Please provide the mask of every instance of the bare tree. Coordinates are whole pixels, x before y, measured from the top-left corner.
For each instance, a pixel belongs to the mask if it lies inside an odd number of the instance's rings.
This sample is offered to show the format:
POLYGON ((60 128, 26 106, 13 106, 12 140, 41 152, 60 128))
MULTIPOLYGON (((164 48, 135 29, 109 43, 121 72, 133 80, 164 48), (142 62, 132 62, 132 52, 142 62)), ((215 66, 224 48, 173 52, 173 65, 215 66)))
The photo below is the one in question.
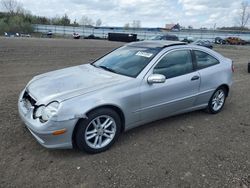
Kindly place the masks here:
POLYGON ((141 26, 141 21, 139 20, 133 20, 132 27, 135 28, 140 28, 141 26))
POLYGON ((94 24, 94 23, 92 19, 86 16, 82 16, 82 17, 80 21, 81 26, 82 25, 89 26, 93 26, 94 24))
POLYGON ((20 3, 16 0, 1 0, 1 4, 4 9, 11 14, 11 15, 20 13, 24 12, 24 10, 21 4, 22 3, 20 3))
POLYGON ((103 20, 100 19, 96 20, 96 25, 95 23, 96 27, 100 27, 102 25, 102 21, 103 20))
POLYGON ((248 1, 242 1, 239 14, 239 21, 241 29, 244 29, 248 22, 250 17, 250 9, 248 1))
POLYGON ((129 29, 130 28, 130 24, 128 23, 127 22, 124 26, 124 29, 129 29))

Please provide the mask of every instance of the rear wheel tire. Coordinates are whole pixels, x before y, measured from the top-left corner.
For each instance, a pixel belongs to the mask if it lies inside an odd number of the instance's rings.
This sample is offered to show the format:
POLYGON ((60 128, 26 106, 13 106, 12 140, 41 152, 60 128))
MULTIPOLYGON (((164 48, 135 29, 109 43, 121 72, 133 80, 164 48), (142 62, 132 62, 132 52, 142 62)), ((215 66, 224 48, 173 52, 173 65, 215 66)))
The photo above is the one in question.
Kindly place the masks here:
POLYGON ((206 109, 208 113, 215 114, 219 113, 222 109, 224 106, 226 100, 227 94, 227 90, 223 87, 219 87, 213 94, 211 98, 210 99, 210 100, 206 109))
POLYGON ((118 114, 114 110, 107 108, 100 108, 89 113, 88 115, 88 119, 80 120, 79 124, 78 125, 75 137, 76 144, 79 149, 84 151, 88 153, 99 153, 104 151, 108 149, 112 146, 119 136, 121 131, 121 120, 118 114))

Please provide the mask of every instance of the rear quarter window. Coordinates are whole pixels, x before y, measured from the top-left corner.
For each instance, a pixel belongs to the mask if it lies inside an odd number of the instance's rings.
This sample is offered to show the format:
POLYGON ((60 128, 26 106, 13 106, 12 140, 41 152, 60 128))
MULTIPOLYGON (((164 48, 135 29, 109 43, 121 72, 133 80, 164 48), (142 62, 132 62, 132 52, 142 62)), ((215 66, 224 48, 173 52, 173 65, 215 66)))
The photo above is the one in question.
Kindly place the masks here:
POLYGON ((216 58, 212 56, 207 53, 201 51, 195 50, 194 53, 196 58, 197 66, 198 69, 202 69, 208 67, 218 64, 219 64, 219 62, 216 58))

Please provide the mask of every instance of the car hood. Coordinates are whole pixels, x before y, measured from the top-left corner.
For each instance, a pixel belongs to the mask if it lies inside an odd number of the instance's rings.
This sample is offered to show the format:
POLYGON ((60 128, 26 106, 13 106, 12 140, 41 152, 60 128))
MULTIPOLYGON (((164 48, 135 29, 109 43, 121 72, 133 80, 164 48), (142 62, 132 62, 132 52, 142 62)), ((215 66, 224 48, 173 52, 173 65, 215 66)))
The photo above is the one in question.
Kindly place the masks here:
POLYGON ((37 101, 36 105, 45 104, 55 100, 60 102, 68 99, 74 97, 102 89, 122 83, 127 81, 132 78, 121 75, 115 74, 99 68, 97 68, 89 64, 78 66, 63 69, 43 74, 37 76, 32 79, 27 85, 26 89, 31 96, 37 101))

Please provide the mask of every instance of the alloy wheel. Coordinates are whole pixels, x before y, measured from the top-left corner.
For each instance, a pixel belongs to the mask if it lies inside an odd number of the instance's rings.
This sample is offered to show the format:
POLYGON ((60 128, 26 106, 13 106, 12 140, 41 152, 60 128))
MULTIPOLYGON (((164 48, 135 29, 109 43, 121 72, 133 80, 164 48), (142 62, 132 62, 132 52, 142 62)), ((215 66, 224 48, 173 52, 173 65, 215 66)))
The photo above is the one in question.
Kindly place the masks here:
POLYGON ((221 89, 219 89, 214 95, 212 101, 212 107, 214 111, 218 111, 223 107, 225 100, 225 94, 223 90, 221 89))
POLYGON ((102 115, 93 119, 87 126, 84 136, 86 138, 84 138, 88 146, 94 149, 98 149, 102 148, 106 146, 112 141, 115 136, 116 132, 116 125, 115 120, 111 117, 107 115, 102 115))

